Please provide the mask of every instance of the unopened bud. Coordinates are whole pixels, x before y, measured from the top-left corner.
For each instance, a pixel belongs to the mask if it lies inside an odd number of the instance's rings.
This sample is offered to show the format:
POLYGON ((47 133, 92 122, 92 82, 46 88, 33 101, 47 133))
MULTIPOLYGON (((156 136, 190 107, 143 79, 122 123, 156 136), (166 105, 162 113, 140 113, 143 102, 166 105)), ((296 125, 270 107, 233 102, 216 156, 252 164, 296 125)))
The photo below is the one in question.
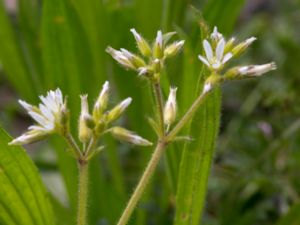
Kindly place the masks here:
POLYGON ((233 48, 232 51, 233 55, 237 56, 243 53, 257 38, 255 37, 251 37, 247 39, 233 48))
POLYGON ((135 40, 136 40, 137 46, 142 55, 146 56, 147 57, 151 56, 152 52, 150 47, 147 41, 138 33, 137 32, 133 27, 131 30, 130 28, 130 30, 134 36, 135 40))
POLYGON ((162 67, 161 60, 157 59, 154 59, 152 65, 152 67, 155 73, 159 73, 161 71, 162 67))
POLYGON ((120 51, 116 50, 111 47, 107 47, 106 50, 106 52, 110 54, 116 61, 127 69, 131 69, 136 70, 136 68, 132 63, 129 58, 128 58, 120 51))
POLYGON ((183 40, 181 41, 177 41, 171 44, 165 48, 164 52, 164 56, 167 57, 171 57, 176 55, 182 48, 182 45, 183 47, 185 41, 183 40))
POLYGON ((148 146, 152 145, 152 143, 145 139, 139 136, 132 132, 121 127, 113 127, 110 129, 109 130, 113 136, 117 139, 121 141, 123 141, 136 145, 144 146, 148 146))
POLYGON ((261 65, 251 65, 247 66, 235 67, 227 71, 224 75, 224 79, 227 80, 241 79, 246 78, 260 76, 263 74, 272 70, 274 70, 277 68, 275 63, 273 62, 270 63, 261 65))
POLYGON ((232 51, 232 49, 234 45, 234 43, 236 39, 233 37, 231 38, 227 41, 225 46, 224 51, 225 54, 232 51))
POLYGON ((275 63, 273 62, 270 63, 261 65, 254 65, 239 67, 238 70, 241 75, 246 76, 261 76, 263 74, 272 70, 275 70, 277 68, 275 63))
POLYGON ((132 100, 132 98, 128 97, 130 98, 128 98, 124 100, 116 106, 108 113, 107 117, 107 121, 110 122, 111 122, 119 118, 120 115, 124 112, 131 102, 132 100))
POLYGON ((157 36, 153 47, 153 57, 155 58, 159 58, 159 59, 163 57, 163 38, 162 33, 160 30, 157 32, 157 36))
POLYGON ((164 123, 169 126, 170 125, 175 121, 177 112, 177 107, 176 96, 177 88, 175 87, 171 88, 170 87, 170 91, 168 99, 165 105, 164 112, 164 123))
POLYGON ((81 112, 79 120, 79 140, 83 143, 87 143, 90 139, 92 135, 92 131, 91 130, 88 126, 88 121, 91 120, 91 116, 89 114, 87 98, 87 95, 80 96, 81 98, 81 112))
POLYGON ((121 51, 126 58, 129 59, 130 62, 137 68, 142 67, 146 65, 143 59, 134 54, 123 48, 121 48, 121 51))
POLYGON ((219 34, 217 27, 215 26, 212 33, 211 34, 210 38, 217 43, 222 37, 223 39, 223 36, 220 32, 219 34))
POLYGON ((93 112, 93 116, 96 122, 97 121, 101 118, 101 116, 106 109, 107 107, 109 96, 109 92, 110 86, 109 88, 109 83, 110 82, 106 81, 103 86, 101 91, 96 102, 94 106, 93 112))

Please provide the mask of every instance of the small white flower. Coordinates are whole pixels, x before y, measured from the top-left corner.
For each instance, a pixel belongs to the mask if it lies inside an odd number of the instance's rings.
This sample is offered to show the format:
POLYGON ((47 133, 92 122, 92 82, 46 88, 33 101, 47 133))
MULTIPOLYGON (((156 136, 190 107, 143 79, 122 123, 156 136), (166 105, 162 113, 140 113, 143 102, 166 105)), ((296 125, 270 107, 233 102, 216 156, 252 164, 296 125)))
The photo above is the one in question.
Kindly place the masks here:
POLYGON ((177 112, 177 106, 176 97, 177 87, 171 87, 170 90, 169 96, 167 101, 165 105, 164 112, 164 123, 169 126, 175 121, 177 112))
POLYGON ((225 43, 226 45, 224 38, 221 38, 218 42, 216 47, 213 52, 213 50, 211 44, 205 39, 203 42, 203 46, 206 56, 207 57, 204 57, 201 55, 198 56, 201 61, 205 64, 211 69, 213 70, 217 70, 221 68, 233 55, 229 52, 224 55, 225 43))
POLYGON ((243 66, 238 69, 239 73, 242 75, 255 76, 259 76, 263 74, 272 70, 275 70, 277 68, 275 63, 273 62, 270 63, 261 65, 257 65, 243 66))
POLYGON ((64 105, 63 97, 59 88, 54 91, 49 91, 46 96, 40 96, 42 103, 39 104, 39 107, 33 106, 24 101, 20 100, 19 101, 20 104, 37 123, 36 125, 33 125, 28 128, 29 130, 28 132, 13 140, 10 144, 14 145, 19 144, 26 144, 35 141, 39 137, 44 136, 50 133, 57 131, 61 125, 61 121, 64 105))

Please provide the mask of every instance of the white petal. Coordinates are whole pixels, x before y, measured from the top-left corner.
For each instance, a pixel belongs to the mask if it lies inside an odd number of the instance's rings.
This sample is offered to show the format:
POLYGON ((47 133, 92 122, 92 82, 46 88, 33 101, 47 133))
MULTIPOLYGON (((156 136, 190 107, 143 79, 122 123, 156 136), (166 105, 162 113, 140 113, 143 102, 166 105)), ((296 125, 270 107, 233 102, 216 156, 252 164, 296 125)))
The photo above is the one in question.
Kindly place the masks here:
POLYGON ((210 44, 207 40, 204 40, 203 42, 203 46, 205 51, 206 57, 209 62, 213 59, 213 53, 212 48, 210 44))
POLYGON ((218 43, 216 49, 216 57, 218 61, 221 61, 222 60, 225 46, 225 42, 223 38, 221 38, 218 43))
POLYGON ((30 111, 31 111, 32 107, 33 106, 29 104, 25 101, 21 100, 18 101, 19 103, 25 110, 30 111))
POLYGON ((205 64, 209 67, 210 67, 210 65, 208 61, 207 62, 206 58, 202 57, 204 56, 198 55, 198 58, 205 64))
POLYGON ((48 108, 44 105, 43 104, 39 104, 39 109, 40 107, 41 112, 46 118, 50 120, 54 120, 54 118, 55 118, 53 114, 49 109, 50 108, 48 108))
POLYGON ((224 57, 222 61, 222 64, 224 64, 229 60, 232 58, 233 54, 231 53, 227 53, 224 57))
POLYGON ((47 122, 45 118, 39 114, 35 112, 29 112, 29 115, 37 122, 43 126, 46 126, 47 124, 47 122))

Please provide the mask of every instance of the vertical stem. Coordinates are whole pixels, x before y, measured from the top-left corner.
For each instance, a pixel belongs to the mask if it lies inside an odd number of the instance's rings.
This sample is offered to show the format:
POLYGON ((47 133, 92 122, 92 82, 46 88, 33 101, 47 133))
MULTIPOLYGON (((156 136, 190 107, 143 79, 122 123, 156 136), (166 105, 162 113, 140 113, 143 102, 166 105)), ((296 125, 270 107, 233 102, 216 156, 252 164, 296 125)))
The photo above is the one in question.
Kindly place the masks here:
POLYGON ((88 188, 88 170, 89 166, 88 162, 84 161, 79 161, 78 165, 79 167, 79 184, 78 203, 77 221, 77 225, 87 225, 87 208, 88 188))
POLYGON ((163 100, 162 96, 161 87, 159 82, 155 82, 154 84, 153 82, 153 89, 155 97, 157 109, 158 119, 159 117, 159 123, 162 133, 165 134, 164 122, 163 107, 163 100))
POLYGON ((166 143, 162 142, 158 142, 158 143, 146 168, 139 182, 126 207, 117 224, 118 225, 126 225, 137 204, 143 193, 158 164, 166 146, 166 143))

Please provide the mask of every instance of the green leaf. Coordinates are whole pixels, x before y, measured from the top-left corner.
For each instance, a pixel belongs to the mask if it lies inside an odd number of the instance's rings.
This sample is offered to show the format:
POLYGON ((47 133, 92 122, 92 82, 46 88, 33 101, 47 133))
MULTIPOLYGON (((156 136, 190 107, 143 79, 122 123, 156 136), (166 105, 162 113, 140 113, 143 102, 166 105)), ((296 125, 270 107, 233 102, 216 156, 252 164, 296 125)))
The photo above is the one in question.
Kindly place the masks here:
MULTIPOLYGON (((219 88, 218 88, 210 94, 192 120, 189 133, 183 135, 187 135, 196 140, 185 144, 180 162, 179 175, 177 185, 175 225, 197 225, 200 223, 204 206, 208 180, 210 173, 214 151, 215 143, 219 128, 219 122, 221 114, 220 110, 221 102, 221 94, 219 88)), ((224 31, 228 33, 232 28, 235 20, 242 5, 243 1, 237 0, 224 1, 218 0, 210 0, 204 11, 204 17, 208 18, 208 22, 212 25, 219 25, 220 31, 224 31), (226 7, 228 3, 231 7, 226 7), (232 13, 231 11, 236 12, 238 13, 232 13)), ((202 87, 204 79, 209 74, 205 73, 201 73, 197 88, 202 87)), ((184 76, 181 84, 192 85, 191 77, 189 78, 184 76)), ((194 96, 189 92, 184 94, 186 96, 194 96)), ((190 53, 194 58, 197 53, 198 52, 190 53)), ((183 100, 183 102, 188 102, 188 100, 183 100)), ((200 39, 197 43, 201 43, 200 39)), ((192 70, 186 67, 184 68, 186 69, 192 70)), ((194 76, 194 84, 196 80, 194 76)), ((201 71, 199 66, 199 72, 201 71)))
POLYGON ((48 196, 36 167, 26 153, 23 148, 7 146, 11 139, 5 131, 0 127, 0 207, 0 224, 7 225, 54 225, 54 219, 48 196))

